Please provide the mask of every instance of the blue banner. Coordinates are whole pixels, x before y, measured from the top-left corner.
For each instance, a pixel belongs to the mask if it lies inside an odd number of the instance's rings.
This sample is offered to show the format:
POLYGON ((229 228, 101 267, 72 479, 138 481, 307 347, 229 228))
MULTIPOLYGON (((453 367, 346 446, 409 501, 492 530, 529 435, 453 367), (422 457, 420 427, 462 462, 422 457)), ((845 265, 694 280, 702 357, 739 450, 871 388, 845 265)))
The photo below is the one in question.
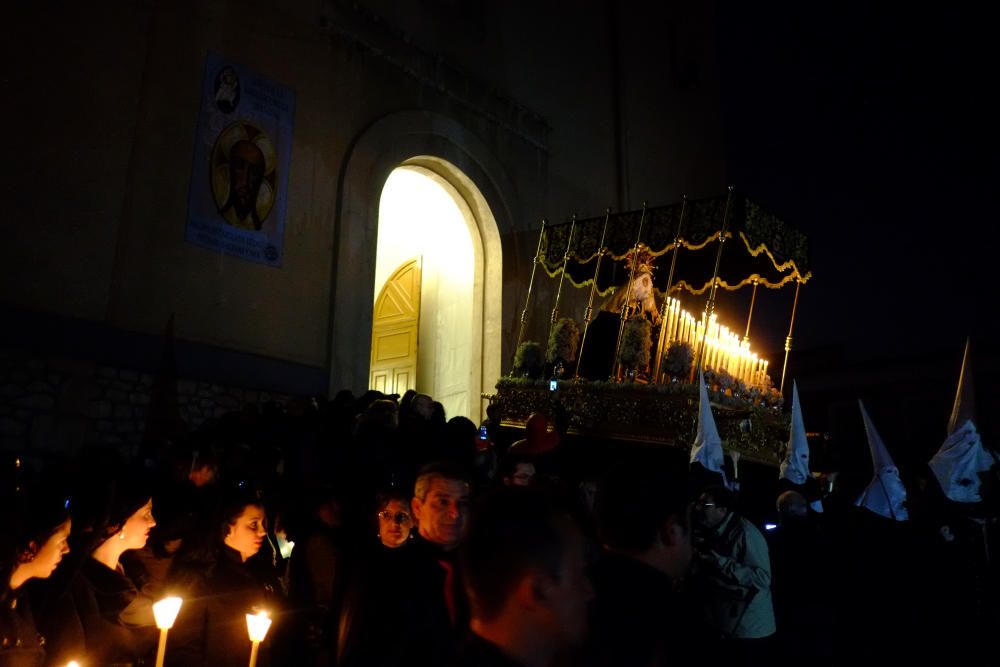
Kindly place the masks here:
POLYGON ((265 78, 258 73, 212 53, 207 53, 194 154, 194 164, 189 193, 186 239, 192 243, 251 261, 278 267, 282 265, 284 231, 295 106, 295 97, 292 91, 265 78))

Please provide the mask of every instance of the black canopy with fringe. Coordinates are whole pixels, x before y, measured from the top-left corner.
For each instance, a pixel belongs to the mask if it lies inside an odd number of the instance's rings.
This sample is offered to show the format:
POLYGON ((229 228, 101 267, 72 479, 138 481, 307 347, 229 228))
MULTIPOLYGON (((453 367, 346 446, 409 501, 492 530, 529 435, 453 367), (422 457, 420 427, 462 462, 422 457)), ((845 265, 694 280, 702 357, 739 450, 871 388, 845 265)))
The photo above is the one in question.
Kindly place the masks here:
MULTIPOLYGON (((727 240, 719 270, 719 288, 734 291, 756 282, 768 288, 778 289, 797 280, 805 284, 812 276, 808 265, 806 237, 746 197, 734 194, 730 206, 727 240)), ((662 293, 666 288, 670 259, 679 222, 681 226, 678 256, 672 294, 683 290, 699 296, 710 287, 726 204, 724 196, 695 200, 647 209, 641 240, 656 260, 654 284, 662 293)), ((605 244, 608 251, 597 279, 598 294, 605 296, 629 279, 624 259, 635 245, 641 210, 609 215, 605 244)), ((592 285, 605 216, 577 220, 566 268, 566 278, 578 288, 592 285)), ((557 277, 562 269, 571 223, 546 226, 541 245, 542 268, 552 277, 557 277)))

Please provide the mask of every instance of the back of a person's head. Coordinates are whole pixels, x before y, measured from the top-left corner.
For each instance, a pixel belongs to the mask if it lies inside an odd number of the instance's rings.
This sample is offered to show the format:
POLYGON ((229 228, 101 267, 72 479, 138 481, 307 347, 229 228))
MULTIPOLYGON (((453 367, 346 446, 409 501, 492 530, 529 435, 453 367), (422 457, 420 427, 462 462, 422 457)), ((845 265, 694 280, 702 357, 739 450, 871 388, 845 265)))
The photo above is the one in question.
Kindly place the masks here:
POLYGON ((500 487, 484 495, 473 509, 470 526, 460 552, 461 570, 473 617, 487 621, 496 618, 502 611, 521 580, 532 571, 541 571, 556 579, 562 577, 561 566, 574 523, 573 515, 568 505, 540 489, 500 487))
POLYGON ((686 480, 654 467, 635 464, 621 464, 614 467, 600 483, 595 506, 598 534, 601 542, 610 548, 627 553, 636 553, 644 551, 653 545, 659 530, 668 519, 674 517, 686 530, 688 526, 688 502, 686 480))
POLYGON ((426 499, 427 494, 434 480, 440 479, 470 484, 471 480, 468 470, 463 466, 455 462, 445 460, 427 464, 421 468, 415 482, 413 495, 422 501, 426 499))
POLYGON ((434 402, 432 398, 425 394, 417 394, 411 399, 410 406, 415 416, 426 421, 430 421, 434 413, 434 402))
POLYGON ((801 494, 793 490, 782 492, 778 497, 776 503, 776 508, 779 514, 784 519, 793 518, 802 518, 808 515, 808 503, 805 497, 801 494))

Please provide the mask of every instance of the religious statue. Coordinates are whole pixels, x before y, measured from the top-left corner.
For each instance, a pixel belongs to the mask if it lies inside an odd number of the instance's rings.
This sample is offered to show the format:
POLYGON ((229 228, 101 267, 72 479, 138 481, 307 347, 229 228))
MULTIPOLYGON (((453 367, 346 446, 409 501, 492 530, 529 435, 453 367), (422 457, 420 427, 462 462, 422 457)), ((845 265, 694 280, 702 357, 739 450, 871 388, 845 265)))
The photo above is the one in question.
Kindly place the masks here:
POLYGON ((623 315, 626 321, 638 315, 646 318, 651 322, 653 333, 657 332, 660 316, 655 297, 653 281, 653 257, 648 247, 640 243, 637 249, 630 250, 625 259, 626 281, 615 288, 614 292, 603 305, 591 325, 585 345, 587 349, 583 355, 584 363, 579 372, 580 376, 595 380, 607 380, 613 375, 615 367, 615 357, 623 315))

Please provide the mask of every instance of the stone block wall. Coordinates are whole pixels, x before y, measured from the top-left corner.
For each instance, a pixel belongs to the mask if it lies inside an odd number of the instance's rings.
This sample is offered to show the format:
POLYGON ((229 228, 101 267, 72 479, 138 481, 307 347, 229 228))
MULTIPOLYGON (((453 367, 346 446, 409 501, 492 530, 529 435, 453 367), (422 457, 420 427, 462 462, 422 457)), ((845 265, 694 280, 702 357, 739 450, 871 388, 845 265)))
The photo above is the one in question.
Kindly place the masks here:
MULTIPOLYGON (((117 447, 125 456, 134 455, 142 439, 151 402, 154 377, 151 373, 75 360, 30 358, 18 353, 6 351, 0 353, 0 449, 40 458, 71 454, 84 445, 101 444, 117 447)), ((208 419, 241 409, 248 405, 261 406, 268 403, 285 404, 294 397, 284 394, 222 385, 184 378, 176 380, 177 399, 180 416, 193 432, 208 419)))

